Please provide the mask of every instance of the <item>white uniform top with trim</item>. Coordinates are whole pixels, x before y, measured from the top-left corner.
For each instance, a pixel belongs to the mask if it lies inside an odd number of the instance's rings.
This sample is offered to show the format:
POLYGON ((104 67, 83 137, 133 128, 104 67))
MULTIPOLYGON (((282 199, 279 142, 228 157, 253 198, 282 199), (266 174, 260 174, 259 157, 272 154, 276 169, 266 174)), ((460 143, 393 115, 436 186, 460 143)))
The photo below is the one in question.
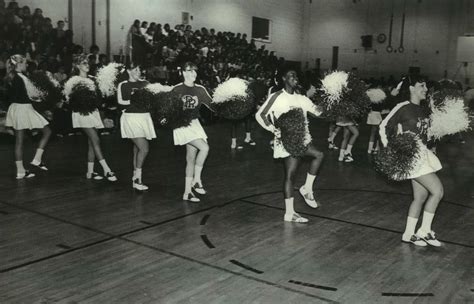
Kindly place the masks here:
MULTIPOLYGON (((280 136, 280 132, 274 126, 274 122, 283 114, 294 108, 299 108, 303 110, 306 124, 307 126, 307 114, 308 112, 316 116, 320 116, 321 112, 312 102, 310 99, 305 96, 296 93, 290 94, 283 89, 270 95, 266 102, 261 107, 256 114, 256 120, 263 128, 275 134, 274 145, 274 158, 284 158, 290 155, 283 146, 280 136)), ((309 132, 308 128, 305 132, 309 132)))

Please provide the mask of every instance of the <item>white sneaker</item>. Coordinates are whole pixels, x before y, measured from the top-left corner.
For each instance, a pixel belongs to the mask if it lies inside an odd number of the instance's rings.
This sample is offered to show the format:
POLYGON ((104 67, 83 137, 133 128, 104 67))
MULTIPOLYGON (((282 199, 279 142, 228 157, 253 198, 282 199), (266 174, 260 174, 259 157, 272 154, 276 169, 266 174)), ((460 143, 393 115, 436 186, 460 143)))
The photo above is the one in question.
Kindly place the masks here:
POLYGON ((102 180, 103 178, 104 177, 95 172, 91 172, 93 173, 86 173, 86 177, 87 179, 102 180))
POLYGON ((309 196, 310 193, 306 191, 305 187, 304 185, 299 188, 299 191, 301 195, 302 195, 304 199, 307 204, 308 205, 313 208, 318 208, 319 206, 315 199, 314 200, 314 195, 313 193, 313 197, 309 196))
POLYGON ((108 180, 114 182, 118 180, 114 173, 112 172, 107 172, 105 175, 105 176, 107 179, 108 180))
POLYGON ((422 231, 418 230, 417 235, 419 235, 421 239, 427 243, 428 244, 435 247, 441 247, 442 243, 437 240, 435 236, 435 232, 433 231, 427 232, 429 233, 425 233, 422 231))
POLYGON ((145 191, 149 189, 149 187, 138 181, 140 180, 136 179, 135 179, 132 184, 133 189, 140 191, 145 191))
POLYGON ((200 199, 196 197, 193 193, 185 193, 183 196, 183 200, 193 202, 200 202, 200 199))
POLYGON ((289 214, 285 213, 284 217, 284 221, 288 222, 303 223, 307 223, 308 221, 308 219, 301 216, 298 213, 294 212, 296 213, 289 214))
POLYGON ((23 172, 25 173, 17 173, 16 178, 17 179, 26 179, 31 178, 35 176, 35 174, 28 171, 23 172))
POLYGON ((408 243, 412 243, 418 246, 424 247, 427 246, 427 243, 421 238, 416 234, 410 235, 403 234, 402 238, 402 242, 408 243))

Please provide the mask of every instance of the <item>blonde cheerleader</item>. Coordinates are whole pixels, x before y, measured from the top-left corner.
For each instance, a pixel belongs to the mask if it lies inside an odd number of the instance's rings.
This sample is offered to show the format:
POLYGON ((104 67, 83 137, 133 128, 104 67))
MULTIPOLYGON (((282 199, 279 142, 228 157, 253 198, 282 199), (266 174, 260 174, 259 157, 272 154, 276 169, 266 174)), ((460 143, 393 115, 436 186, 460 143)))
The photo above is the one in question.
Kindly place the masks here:
POLYGON ((42 136, 34 157, 30 164, 42 170, 47 171, 48 169, 42 161, 42 156, 51 134, 51 130, 48 125, 48 121, 33 108, 32 101, 38 101, 41 93, 24 74, 27 66, 25 58, 21 55, 13 55, 7 61, 7 73, 5 80, 7 87, 7 95, 12 103, 8 109, 6 120, 6 126, 14 128, 15 136, 15 160, 17 171, 16 179, 30 178, 36 175, 26 170, 23 163, 23 144, 26 129, 42 129, 42 136))
POLYGON ((64 92, 71 105, 72 111, 72 120, 73 128, 79 128, 85 133, 88 139, 88 163, 86 177, 88 179, 100 180, 104 178, 94 171, 94 166, 96 157, 103 169, 104 175, 106 179, 113 182, 117 181, 117 178, 108 165, 103 155, 97 130, 104 128, 97 106, 100 100, 97 92, 97 88, 94 82, 88 78, 89 65, 87 56, 82 54, 75 57, 73 63, 73 76, 65 83, 64 92))

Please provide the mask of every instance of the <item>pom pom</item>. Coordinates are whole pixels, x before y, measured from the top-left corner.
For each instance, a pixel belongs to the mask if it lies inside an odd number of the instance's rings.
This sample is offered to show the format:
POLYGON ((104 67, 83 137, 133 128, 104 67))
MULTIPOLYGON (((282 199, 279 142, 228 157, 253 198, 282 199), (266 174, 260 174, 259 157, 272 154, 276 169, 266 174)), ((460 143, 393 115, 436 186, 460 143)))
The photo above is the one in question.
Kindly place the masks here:
POLYGON ((251 113, 255 107, 255 100, 253 92, 249 89, 248 82, 239 78, 230 78, 230 79, 220 84, 216 89, 214 93, 212 105, 216 111, 217 115, 227 119, 234 120, 242 119, 251 113))
POLYGON ((425 152, 426 147, 418 137, 413 132, 405 132, 400 134, 392 136, 389 141, 387 147, 383 148, 379 154, 375 158, 375 167, 377 171, 382 173, 390 179, 399 181, 406 179, 417 170, 418 170, 425 160, 426 150, 425 152))
POLYGON ((65 83, 63 93, 66 98, 70 103, 72 112, 78 112, 83 115, 87 115, 90 114, 96 110, 101 101, 96 90, 96 87, 93 81, 90 79, 78 76, 73 76, 65 83))
POLYGON ((385 93, 382 89, 378 88, 373 88, 375 89, 370 89, 366 91, 366 93, 370 100, 372 104, 379 104, 383 102, 386 98, 387 97, 385 93))
POLYGON ((428 138, 440 139, 444 136, 453 134, 464 131, 469 129, 470 122, 468 113, 465 108, 463 99, 451 97, 447 97, 442 103, 432 108, 432 112, 430 116, 430 126, 428 130, 428 138))
POLYGON ((176 92, 170 91, 161 91, 163 92, 153 93, 152 95, 151 108, 150 113, 155 124, 160 124, 170 129, 174 129, 182 127, 189 126, 195 115, 193 111, 185 109, 183 101, 176 92))
POLYGON ((365 116, 370 110, 370 100, 366 93, 366 85, 354 75, 343 72, 334 72, 327 75, 322 81, 322 86, 312 98, 315 104, 319 106, 323 111, 324 116, 334 121, 338 120, 341 116, 353 120, 357 120, 365 116), (345 75, 349 75, 346 79, 345 75))
POLYGON ((42 92, 41 102, 34 104, 35 109, 40 112, 47 111, 47 110, 51 111, 55 108, 57 103, 61 101, 62 97, 60 85, 58 81, 52 77, 51 72, 36 71, 31 74, 30 78, 32 83, 42 92))
POLYGON ((171 86, 163 85, 159 83, 155 83, 153 84, 148 84, 145 88, 145 89, 154 94, 157 94, 161 92, 167 92, 171 91, 173 87, 171 86))
POLYGON ((113 96, 116 92, 120 75, 124 72, 124 65, 117 63, 110 63, 98 70, 96 78, 97 85, 103 97, 108 97, 113 96))
POLYGON ((43 91, 34 84, 30 79, 25 76, 21 74, 17 74, 23 79, 29 100, 30 99, 37 102, 41 102, 46 94, 47 93, 43 91))
POLYGON ((322 79, 321 84, 321 89, 327 100, 328 107, 331 107, 334 103, 338 103, 341 99, 344 91, 347 87, 348 83, 349 74, 343 71, 335 71, 328 74, 322 79))
POLYGON ((307 119, 305 117, 302 109, 298 108, 293 108, 287 112, 280 115, 278 119, 276 120, 275 125, 281 132, 281 139, 284 149, 294 157, 299 157, 305 154, 312 139, 309 131, 307 119))

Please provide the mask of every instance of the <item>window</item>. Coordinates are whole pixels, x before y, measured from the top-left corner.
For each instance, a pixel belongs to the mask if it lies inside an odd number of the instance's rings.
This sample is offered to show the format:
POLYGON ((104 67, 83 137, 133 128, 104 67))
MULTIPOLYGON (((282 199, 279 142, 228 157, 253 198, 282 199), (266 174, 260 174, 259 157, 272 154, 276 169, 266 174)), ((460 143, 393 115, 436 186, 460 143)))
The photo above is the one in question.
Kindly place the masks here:
POLYGON ((256 40, 256 41, 265 42, 271 42, 271 21, 268 19, 261 18, 257 17, 252 17, 252 38, 256 40))

